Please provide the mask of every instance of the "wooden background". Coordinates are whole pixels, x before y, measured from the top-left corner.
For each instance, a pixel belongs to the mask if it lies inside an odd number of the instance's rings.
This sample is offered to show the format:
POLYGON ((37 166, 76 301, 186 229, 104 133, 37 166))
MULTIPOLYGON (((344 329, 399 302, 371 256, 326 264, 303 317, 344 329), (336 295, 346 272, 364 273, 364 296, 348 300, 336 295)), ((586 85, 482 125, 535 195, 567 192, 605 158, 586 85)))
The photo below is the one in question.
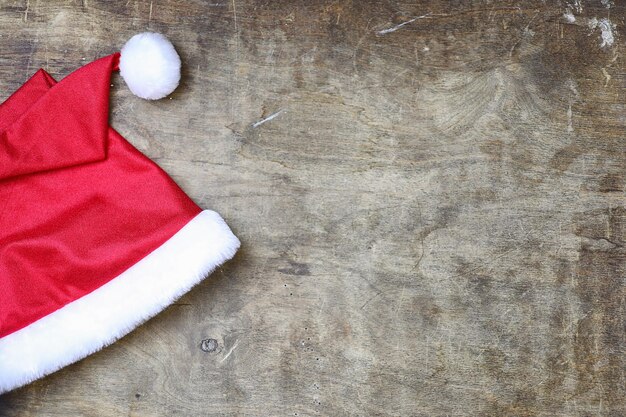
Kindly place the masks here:
POLYGON ((244 243, 236 258, 166 311, 114 345, 55 374, 0 398, 0 416, 626 416, 626 182, 626 72, 624 56, 626 1, 448 1, 350 0, 0 1, 0 6, 0 93, 3 100, 41 66, 58 79, 95 58, 114 52, 133 34, 147 30, 163 32, 175 43, 184 63, 182 86, 168 99, 150 103, 134 97, 116 75, 111 106, 111 125, 164 168, 201 206, 219 211, 244 243))

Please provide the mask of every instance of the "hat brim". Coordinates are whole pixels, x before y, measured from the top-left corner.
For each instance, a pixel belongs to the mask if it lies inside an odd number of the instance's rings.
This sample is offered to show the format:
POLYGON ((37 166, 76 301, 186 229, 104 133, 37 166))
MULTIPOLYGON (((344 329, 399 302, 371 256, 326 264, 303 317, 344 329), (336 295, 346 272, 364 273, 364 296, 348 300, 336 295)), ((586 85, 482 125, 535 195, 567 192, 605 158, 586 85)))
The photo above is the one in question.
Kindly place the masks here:
POLYGON ((241 244, 217 212, 205 210, 188 222, 184 227, 158 248, 112 280, 97 289, 27 326, 0 339, 0 394, 31 382, 79 360, 109 345, 164 309, 202 280, 218 266, 233 257, 241 244))

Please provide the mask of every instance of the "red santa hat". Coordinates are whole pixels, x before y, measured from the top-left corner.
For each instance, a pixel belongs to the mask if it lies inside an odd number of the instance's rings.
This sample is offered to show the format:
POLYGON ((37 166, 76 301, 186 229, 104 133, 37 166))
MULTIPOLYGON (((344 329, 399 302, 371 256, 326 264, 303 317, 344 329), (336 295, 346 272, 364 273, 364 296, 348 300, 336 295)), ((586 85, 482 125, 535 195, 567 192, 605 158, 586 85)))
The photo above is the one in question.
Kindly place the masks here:
POLYGON ((147 33, 135 36, 117 53, 97 60, 77 70, 58 83, 44 70, 40 70, 0 106, 0 394, 51 373, 92 353, 113 342, 162 310, 234 255, 240 243, 217 213, 199 208, 162 169, 138 151, 108 124, 109 89, 111 72, 118 69, 131 90, 145 99, 159 99, 169 94, 177 87, 180 77, 180 60, 172 45, 160 34, 147 33))

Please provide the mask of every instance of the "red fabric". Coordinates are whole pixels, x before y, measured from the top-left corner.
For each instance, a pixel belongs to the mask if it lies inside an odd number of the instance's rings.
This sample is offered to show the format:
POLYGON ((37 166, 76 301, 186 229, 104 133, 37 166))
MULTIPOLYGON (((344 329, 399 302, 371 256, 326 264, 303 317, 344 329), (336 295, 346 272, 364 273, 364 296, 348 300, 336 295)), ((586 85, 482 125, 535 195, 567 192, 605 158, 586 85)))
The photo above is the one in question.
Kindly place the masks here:
POLYGON ((108 125, 108 108, 111 71, 118 67, 119 53, 89 63, 58 83, 42 69, 0 106, 0 338, 16 331, 93 291, 123 272, 166 241, 201 211, 161 169, 138 151, 108 125))

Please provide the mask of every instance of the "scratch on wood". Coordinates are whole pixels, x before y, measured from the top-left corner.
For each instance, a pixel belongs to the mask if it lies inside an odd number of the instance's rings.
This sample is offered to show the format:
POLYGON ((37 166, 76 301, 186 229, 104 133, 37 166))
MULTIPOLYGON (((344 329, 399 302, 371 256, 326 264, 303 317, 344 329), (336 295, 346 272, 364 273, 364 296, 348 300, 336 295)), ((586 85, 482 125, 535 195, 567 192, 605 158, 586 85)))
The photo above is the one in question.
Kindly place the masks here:
POLYGON ((30 74, 30 70, 32 62, 33 56, 35 54, 35 50, 36 46, 35 45, 38 40, 38 38, 37 38, 32 42, 31 47, 31 48, 29 56, 27 63, 26 73, 29 74, 30 74))
POLYGON ((150 4, 149 13, 149 22, 151 22, 152 15, 153 9, 153 3, 151 0, 150 4))
POLYGON ((46 66, 46 71, 50 72, 49 67, 49 61, 48 48, 46 43, 45 48, 46 66))
MULTIPOLYGON (((235 33, 235 61, 238 66, 240 53, 239 48, 239 34, 237 20, 236 4, 235 0, 232 0, 233 14, 234 25, 235 33)), ((238 75, 239 73, 236 69, 234 72, 234 80, 235 82, 234 89, 238 90, 239 81, 239 77, 238 75)), ((235 104, 236 100, 230 100, 230 105, 231 103, 230 110, 234 118, 235 112, 235 104)))
POLYGON ((326 299, 325 301, 325 298, 322 302, 322 303, 318 312, 318 316, 321 315, 321 314, 323 310, 323 308, 325 304, 326 299))
POLYGON ((361 306, 361 310, 365 308, 370 301, 384 293, 386 291, 380 291, 371 297, 361 306))
POLYGON ((275 118, 280 114, 284 112, 284 110, 282 109, 261 120, 256 122, 253 124, 252 125, 253 128, 256 128, 261 125, 275 118))
POLYGON ((397 319, 399 310, 400 310, 404 301, 404 298, 406 287, 405 285, 402 289, 400 296, 398 298, 397 305, 395 309, 395 311, 393 315, 394 321, 397 319))
POLYGON ((26 6, 24 12, 24 22, 27 22, 28 18, 28 15, 30 3, 29 0, 26 1, 26 6))
POLYGON ((235 32, 238 32, 237 17, 236 8, 236 4, 235 0, 232 0, 233 12, 233 16, 234 22, 235 32))
POLYGON ((356 61, 357 57, 357 53, 359 49, 361 44, 368 35, 369 31, 369 26, 372 20, 372 18, 370 18, 367 23, 366 26, 364 34, 359 39, 356 45, 352 56, 353 62, 353 67, 356 73, 357 69, 357 63, 356 61))
POLYGON ((612 77, 611 76, 607 71, 605 68, 601 68, 601 70, 604 76, 606 81, 605 82, 604 87, 607 87, 612 77))
POLYGON ((238 346, 239 340, 236 340, 234 344, 228 352, 220 362, 221 363, 225 361, 232 353, 236 348, 238 346))
POLYGON ((521 35, 519 39, 514 44, 511 48, 509 52, 509 57, 512 57, 513 54, 515 49, 522 41, 527 35, 533 36, 534 32, 530 30, 529 31, 530 26, 535 19, 539 14, 539 12, 537 12, 529 21, 528 23, 523 30, 521 35))
POLYGON ((568 125, 567 126, 567 130, 568 132, 572 132, 574 131, 573 127, 572 118, 572 107, 571 102, 568 106, 567 115, 567 121, 568 125))
POLYGON ((378 35, 383 35, 394 32, 407 25, 414 22, 419 19, 426 18, 432 13, 427 13, 427 14, 420 16, 416 17, 405 22, 399 24, 390 28, 384 29, 377 32, 378 35))

